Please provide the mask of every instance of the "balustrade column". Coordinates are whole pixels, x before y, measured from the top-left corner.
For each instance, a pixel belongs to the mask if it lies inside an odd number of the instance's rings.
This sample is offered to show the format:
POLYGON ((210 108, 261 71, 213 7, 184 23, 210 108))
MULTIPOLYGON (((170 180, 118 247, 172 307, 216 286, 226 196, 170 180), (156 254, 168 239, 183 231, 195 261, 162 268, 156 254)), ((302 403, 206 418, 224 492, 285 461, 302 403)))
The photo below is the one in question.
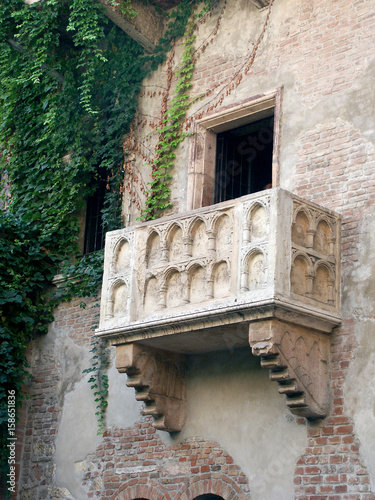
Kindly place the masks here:
POLYGON ((215 256, 216 250, 216 236, 213 230, 207 230, 206 233, 208 237, 208 255, 211 259, 212 258, 215 256))

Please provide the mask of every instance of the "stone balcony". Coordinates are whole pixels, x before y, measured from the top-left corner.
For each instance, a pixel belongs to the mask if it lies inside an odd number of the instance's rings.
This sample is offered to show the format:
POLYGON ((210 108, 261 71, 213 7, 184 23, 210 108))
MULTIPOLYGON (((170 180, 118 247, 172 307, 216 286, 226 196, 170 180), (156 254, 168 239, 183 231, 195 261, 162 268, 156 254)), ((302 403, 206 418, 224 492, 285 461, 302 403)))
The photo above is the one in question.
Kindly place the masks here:
POLYGON ((295 401, 296 414, 316 417, 327 411, 327 394, 314 410, 314 401, 306 403, 305 379, 309 369, 318 373, 320 365, 327 379, 328 347, 328 334, 340 321, 340 217, 335 213, 279 188, 275 188, 237 199, 107 233, 100 324, 97 335, 108 339, 117 347, 117 367, 129 374, 142 372, 133 358, 145 353, 161 360, 164 353, 179 362, 174 356, 252 345, 253 354, 261 356, 263 366, 271 369, 271 379, 279 381, 279 390, 295 401), (293 383, 301 378, 304 388, 293 383), (296 358, 298 362, 293 367, 289 358, 296 358), (302 392, 304 400, 297 401, 302 392))
POLYGON ((228 340, 221 340, 217 328, 271 317, 277 317, 328 332, 340 322, 339 305, 339 242, 340 219, 337 215, 317 205, 303 200, 281 189, 274 189, 186 213, 140 224, 136 226, 107 233, 99 335, 109 336, 123 342, 142 341, 156 346, 184 352, 206 351, 225 346, 228 340), (211 336, 210 328, 216 328, 211 336))

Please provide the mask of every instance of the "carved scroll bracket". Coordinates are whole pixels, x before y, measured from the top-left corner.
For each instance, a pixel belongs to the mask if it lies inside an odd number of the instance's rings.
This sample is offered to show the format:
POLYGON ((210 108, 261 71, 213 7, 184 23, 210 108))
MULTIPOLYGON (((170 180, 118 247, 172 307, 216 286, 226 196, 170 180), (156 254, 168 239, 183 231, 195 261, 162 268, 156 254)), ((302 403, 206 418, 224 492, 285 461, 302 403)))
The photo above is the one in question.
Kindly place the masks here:
POLYGON ((329 338, 327 334, 314 330, 295 325, 278 320, 251 322, 249 328, 249 340, 253 354, 261 357, 261 366, 270 370, 270 379, 278 382, 279 393, 286 395, 286 402, 293 414, 309 418, 322 418, 328 414, 330 401, 328 371, 329 347, 329 338))
POLYGON ((119 372, 128 374, 127 386, 136 388, 136 399, 145 403, 143 414, 153 416, 154 420, 153 426, 158 429, 172 432, 181 430, 185 422, 186 414, 186 384, 185 357, 179 354, 160 350, 136 344, 116 345, 116 366, 119 372))

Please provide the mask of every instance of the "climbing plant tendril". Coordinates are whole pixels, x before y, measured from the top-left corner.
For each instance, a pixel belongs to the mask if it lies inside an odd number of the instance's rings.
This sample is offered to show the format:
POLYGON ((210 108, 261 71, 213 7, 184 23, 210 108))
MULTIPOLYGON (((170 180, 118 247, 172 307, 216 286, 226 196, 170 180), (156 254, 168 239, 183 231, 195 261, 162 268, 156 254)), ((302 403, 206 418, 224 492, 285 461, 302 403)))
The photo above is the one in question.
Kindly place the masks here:
POLYGON ((194 33, 194 24, 191 20, 187 27, 182 61, 175 75, 179 78, 173 97, 162 121, 162 128, 158 130, 160 138, 156 150, 156 157, 152 164, 153 170, 152 176, 153 180, 150 185, 146 202, 146 206, 142 214, 144 219, 148 220, 157 218, 163 210, 167 209, 172 207, 170 200, 170 181, 172 177, 171 171, 173 167, 175 158, 175 151, 179 144, 183 141, 187 134, 182 129, 182 124, 187 111, 190 106, 190 101, 188 92, 192 85, 191 80, 194 66, 193 59, 194 50, 193 45, 195 38, 194 33))
MULTIPOLYGON (((178 36, 185 36, 183 45, 184 49, 180 63, 174 75, 178 79, 172 100, 167 107, 161 122, 161 126, 157 131, 159 138, 155 153, 155 159, 151 162, 152 170, 152 181, 147 192, 148 196, 140 219, 149 220, 157 218, 167 209, 172 208, 170 197, 170 185, 174 163, 176 156, 175 152, 180 143, 187 137, 187 133, 183 130, 183 125, 186 118, 186 114, 191 104, 189 94, 194 67, 194 47, 196 23, 196 19, 202 17, 211 7, 211 2, 206 0, 200 13, 193 16, 194 9, 200 2, 183 1, 180 5, 181 11, 176 10, 173 17, 178 20, 178 36)), ((162 44, 169 50, 173 47, 162 38, 162 44)), ((172 75, 168 75, 168 80, 172 80, 172 75)), ((170 29, 175 25, 171 22, 170 29)))

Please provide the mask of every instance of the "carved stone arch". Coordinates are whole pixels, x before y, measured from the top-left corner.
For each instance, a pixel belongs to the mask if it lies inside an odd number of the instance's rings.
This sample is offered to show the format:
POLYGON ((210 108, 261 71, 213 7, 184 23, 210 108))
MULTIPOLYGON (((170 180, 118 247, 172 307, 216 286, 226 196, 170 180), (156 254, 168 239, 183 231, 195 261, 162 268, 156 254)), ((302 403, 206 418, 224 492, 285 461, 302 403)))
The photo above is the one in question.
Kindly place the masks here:
POLYGON ((185 269, 185 267, 177 264, 170 264, 165 268, 163 272, 161 272, 161 277, 162 281, 167 282, 173 273, 178 272, 176 273, 182 274, 185 269))
POLYGON ((222 298, 226 297, 230 295, 231 281, 231 272, 229 259, 221 259, 212 266, 212 268, 209 279, 211 279, 213 284, 213 293, 212 291, 213 298, 222 298))
POLYGON ((165 285, 165 303, 166 307, 177 307, 183 305, 186 301, 186 284, 185 275, 181 271, 181 267, 174 265, 169 265, 163 274, 165 285))
POLYGON ((203 223, 206 229, 206 222, 205 218, 199 215, 197 215, 186 221, 186 234, 191 236, 194 225, 198 223, 203 222, 203 223))
POLYGON ((250 206, 246 217, 249 228, 250 234, 250 241, 260 240, 266 237, 268 233, 269 227, 269 210, 267 206, 259 201, 257 201, 250 206))
POLYGON ((158 276, 153 274, 149 273, 146 278, 144 286, 143 301, 143 305, 144 313, 147 315, 157 311, 160 307, 165 307, 165 304, 161 302, 162 294, 162 284, 160 279, 158 279, 158 276))
POLYGON ((335 290, 335 277, 334 272, 330 264, 322 260, 318 260, 314 266, 313 289, 313 297, 320 302, 328 304, 334 304, 335 290))
POLYGON ((146 262, 147 268, 152 268, 160 262, 162 258, 162 239, 160 233, 154 228, 150 228, 147 238, 146 249, 146 262))
POLYGON ((113 249, 112 258, 111 269, 112 267, 112 272, 117 273, 127 271, 129 271, 131 258, 131 242, 126 238, 122 236, 115 244, 113 249))
POLYGON ((238 485, 228 476, 222 473, 220 479, 210 477, 209 480, 199 478, 194 478, 190 483, 190 484, 183 489, 176 495, 175 500, 194 500, 203 495, 212 494, 221 497, 225 500, 251 500, 251 495, 244 493, 238 485))
POLYGON ((268 268, 267 261, 267 256, 265 251, 261 246, 257 246, 250 249, 245 255, 242 261, 241 272, 241 291, 250 291, 263 288, 267 283, 268 279, 267 272, 268 268))
POLYGON ((305 206, 299 205, 294 206, 292 223, 294 224, 296 221, 299 214, 302 213, 304 214, 308 221, 309 228, 313 228, 314 224, 314 219, 312 214, 309 209, 305 206))
POLYGON ((220 213, 215 219, 213 225, 213 230, 215 238, 216 250, 219 251, 224 251, 232 246, 233 236, 232 231, 231 218, 229 214, 225 213, 220 213))
POLYGON ((215 268, 221 263, 226 263, 229 269, 230 265, 230 259, 228 256, 224 256, 219 258, 217 259, 219 260, 209 262, 207 266, 207 279, 213 279, 214 275, 215 268))
MULTIPOLYGON (((211 263, 212 264, 208 259, 204 258, 198 258, 200 259, 196 259, 190 262, 186 265, 186 271, 189 273, 192 268, 198 265, 204 268, 210 268, 211 263)), ((207 276, 210 276, 210 272, 208 270, 207 276)))
POLYGON ((119 278, 114 281, 111 285, 109 292, 109 299, 107 305, 106 317, 109 318, 122 316, 126 316, 128 314, 129 288, 129 281, 123 278, 119 278))
POLYGON ((189 231, 189 235, 192 242, 192 251, 191 253, 193 257, 202 257, 207 255, 208 243, 208 239, 206 221, 201 217, 195 217, 190 226, 189 231))
POLYGON ((297 257, 300 257, 306 260, 309 270, 313 271, 314 264, 309 254, 303 250, 295 250, 292 254, 292 258, 293 262, 297 257))
POLYGON ((206 300, 211 297, 208 288, 207 270, 204 264, 204 261, 200 260, 195 262, 188 266, 187 270, 188 274, 189 303, 199 303, 206 300))
POLYGON ((293 257, 291 268, 290 279, 291 292, 295 293, 299 295, 304 295, 311 296, 313 283, 314 271, 312 262, 310 258, 306 253, 302 252, 294 252, 293 257))
POLYGON ((296 244, 303 247, 310 248, 313 246, 313 238, 315 230, 315 226, 313 218, 309 210, 304 207, 299 207, 293 212, 292 231, 292 241, 296 244))
POLYGON ((144 498, 148 500, 172 500, 167 490, 165 490, 163 486, 149 479, 147 480, 147 484, 134 484, 134 479, 131 479, 123 484, 110 498, 110 500, 135 500, 139 498, 142 499, 144 498))
POLYGON ((316 227, 313 246, 315 250, 323 254, 328 255, 333 255, 334 245, 334 229, 331 222, 327 217, 322 215, 316 221, 316 227))
POLYGON ((177 222, 173 222, 168 228, 166 232, 166 246, 168 251, 167 255, 170 262, 175 262, 181 260, 185 254, 184 247, 184 234, 183 227, 177 222))
POLYGON ((333 228, 334 222, 324 213, 318 213, 316 219, 315 218, 315 223, 316 227, 320 222, 324 222, 329 226, 333 234, 333 228))

